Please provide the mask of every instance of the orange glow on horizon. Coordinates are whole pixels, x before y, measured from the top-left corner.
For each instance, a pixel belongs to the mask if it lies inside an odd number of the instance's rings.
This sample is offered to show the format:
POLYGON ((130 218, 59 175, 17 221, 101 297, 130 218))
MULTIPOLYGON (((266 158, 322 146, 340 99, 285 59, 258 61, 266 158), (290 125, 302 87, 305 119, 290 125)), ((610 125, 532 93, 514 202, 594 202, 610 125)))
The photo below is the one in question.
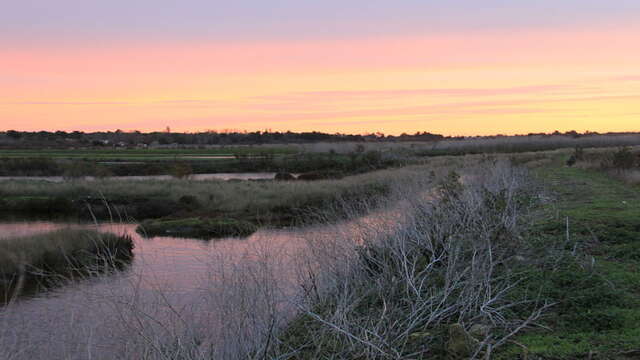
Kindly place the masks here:
POLYGON ((636 41, 640 36, 640 27, 632 32, 627 28, 585 31, 565 30, 503 33, 451 34, 427 36, 285 42, 116 45, 110 47, 18 48, 0 50, 0 130, 127 130, 156 131, 169 126, 176 131, 197 131, 211 129, 281 130, 359 133, 380 131, 391 134, 406 132, 427 131, 452 135, 479 135, 576 130, 609 131, 640 131, 640 47, 636 41))

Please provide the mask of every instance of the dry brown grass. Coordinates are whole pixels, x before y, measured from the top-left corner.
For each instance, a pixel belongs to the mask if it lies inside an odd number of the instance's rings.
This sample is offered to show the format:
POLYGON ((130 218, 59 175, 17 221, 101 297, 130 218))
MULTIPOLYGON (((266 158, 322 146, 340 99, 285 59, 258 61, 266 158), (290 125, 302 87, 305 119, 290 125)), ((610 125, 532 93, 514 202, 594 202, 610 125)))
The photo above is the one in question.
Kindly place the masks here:
POLYGON ((625 146, 631 146, 640 145, 640 134, 619 134, 617 135, 593 135, 576 137, 560 135, 550 136, 535 135, 531 136, 470 137, 459 140, 448 139, 439 141, 425 142, 392 142, 386 141, 361 143, 360 142, 324 143, 298 144, 291 145, 307 152, 329 152, 333 150, 337 153, 347 153, 355 151, 359 146, 364 151, 402 152, 407 153, 438 153, 442 154, 451 153, 467 153, 496 152, 508 153, 512 152, 541 151, 576 147, 591 148, 625 146))

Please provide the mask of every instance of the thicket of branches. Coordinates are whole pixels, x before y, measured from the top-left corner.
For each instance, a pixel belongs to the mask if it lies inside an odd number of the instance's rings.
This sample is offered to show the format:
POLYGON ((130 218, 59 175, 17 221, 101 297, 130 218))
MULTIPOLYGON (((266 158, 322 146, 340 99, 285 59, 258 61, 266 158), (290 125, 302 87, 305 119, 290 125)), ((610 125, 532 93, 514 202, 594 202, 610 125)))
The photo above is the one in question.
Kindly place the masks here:
POLYGON ((503 345, 522 329, 532 326, 549 305, 538 300, 536 296, 515 291, 522 278, 518 269, 527 247, 522 236, 528 211, 538 200, 539 190, 523 171, 501 164, 485 166, 469 170, 469 175, 461 177, 454 173, 429 191, 422 189, 404 189, 401 205, 381 221, 366 222, 360 225, 355 238, 353 229, 336 236, 329 244, 327 238, 312 243, 314 257, 308 258, 305 286, 306 302, 301 308, 302 315, 295 320, 281 338, 273 357, 280 359, 355 358, 370 359, 412 359, 438 355, 456 359, 488 357, 493 350, 503 345))

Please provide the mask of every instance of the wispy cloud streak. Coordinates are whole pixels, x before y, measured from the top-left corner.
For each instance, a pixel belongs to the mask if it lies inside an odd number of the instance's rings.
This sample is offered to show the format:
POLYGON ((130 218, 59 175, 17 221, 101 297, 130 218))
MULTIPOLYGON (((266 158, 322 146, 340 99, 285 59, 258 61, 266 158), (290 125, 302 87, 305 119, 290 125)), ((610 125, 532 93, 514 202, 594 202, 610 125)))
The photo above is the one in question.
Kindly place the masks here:
POLYGON ((81 106, 88 105, 126 105, 135 104, 132 102, 105 101, 87 102, 77 101, 26 101, 22 102, 5 102, 1 104, 14 105, 77 105, 81 106))
POLYGON ((576 88, 566 85, 541 85, 539 86, 529 86, 498 88, 444 88, 422 89, 403 89, 381 90, 361 90, 339 91, 310 91, 262 97, 262 99, 281 99, 285 100, 305 98, 305 97, 322 98, 360 98, 383 97, 408 96, 420 96, 424 95, 431 96, 486 96, 509 95, 540 93, 546 93, 571 89, 573 90, 576 88))

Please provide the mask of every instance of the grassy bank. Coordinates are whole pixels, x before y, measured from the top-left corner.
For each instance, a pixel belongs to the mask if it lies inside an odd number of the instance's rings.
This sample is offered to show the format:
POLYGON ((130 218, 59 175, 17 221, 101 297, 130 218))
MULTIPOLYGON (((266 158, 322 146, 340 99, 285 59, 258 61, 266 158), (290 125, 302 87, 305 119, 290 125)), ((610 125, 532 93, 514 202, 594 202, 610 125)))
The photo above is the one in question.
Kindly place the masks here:
POLYGON ((392 183, 410 181, 414 178, 423 176, 433 170, 436 175, 451 166, 457 166, 455 161, 446 161, 427 167, 406 167, 401 169, 383 170, 332 180, 302 181, 220 181, 216 180, 198 181, 186 179, 130 181, 107 179, 92 181, 79 181, 60 183, 25 181, 0 182, 0 213, 6 216, 33 215, 50 216, 72 216, 88 218, 138 220, 167 217, 182 218, 196 217, 209 218, 224 218, 247 221, 257 224, 290 225, 308 220, 309 210, 328 210, 337 202, 356 201, 389 193, 392 183))
POLYGON ((121 236, 110 233, 101 233, 90 230, 81 230, 65 229, 48 233, 25 237, 0 239, 0 299, 3 304, 22 294, 27 294, 52 285, 64 279, 80 275, 84 276, 98 271, 121 266, 132 258, 133 241, 129 236, 121 236))
POLYGON ((511 344, 499 358, 510 359, 525 353, 531 358, 550 359, 625 359, 640 356, 640 276, 640 189, 599 171, 562 167, 547 167, 539 171, 540 177, 544 179, 556 200, 545 212, 546 216, 542 221, 538 222, 534 233, 541 243, 554 249, 557 259, 553 266, 531 268, 531 280, 527 285, 528 291, 535 291, 557 303, 540 323, 543 327, 522 335, 516 339, 519 345, 511 344))

